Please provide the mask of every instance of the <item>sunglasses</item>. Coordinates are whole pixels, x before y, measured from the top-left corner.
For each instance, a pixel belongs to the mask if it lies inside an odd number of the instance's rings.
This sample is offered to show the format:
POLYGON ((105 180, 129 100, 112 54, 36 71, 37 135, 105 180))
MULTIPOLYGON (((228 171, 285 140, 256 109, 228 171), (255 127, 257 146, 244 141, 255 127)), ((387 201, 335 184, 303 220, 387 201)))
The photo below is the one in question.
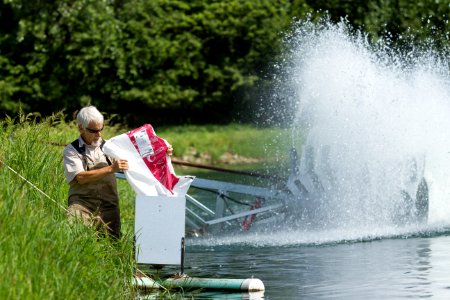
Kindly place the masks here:
POLYGON ((97 130, 92 129, 88 128, 85 129, 90 133, 94 134, 99 133, 103 130, 103 126, 101 129, 97 130))

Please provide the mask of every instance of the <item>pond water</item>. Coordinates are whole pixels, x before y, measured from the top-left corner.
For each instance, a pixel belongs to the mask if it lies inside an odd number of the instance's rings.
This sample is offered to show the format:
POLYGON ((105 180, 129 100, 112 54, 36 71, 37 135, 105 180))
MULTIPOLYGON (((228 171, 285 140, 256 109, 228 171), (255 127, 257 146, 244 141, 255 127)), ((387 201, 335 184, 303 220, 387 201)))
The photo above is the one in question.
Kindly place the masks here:
MULTIPOLYGON (((450 240, 449 231, 439 230, 434 232, 425 232, 416 235, 379 238, 358 242, 342 241, 318 245, 310 244, 297 245, 257 246, 249 244, 227 244, 217 238, 213 240, 191 241, 192 246, 188 247, 186 259, 186 274, 197 277, 228 278, 259 278, 265 283, 266 292, 257 294, 203 293, 196 295, 195 299, 211 298, 216 299, 362 299, 382 299, 421 298, 450 299, 450 240)), ((265 236, 260 236, 263 244, 265 236)))
MULTIPOLYGON (((345 239, 321 243, 323 236, 327 239, 344 233, 339 231, 327 232, 316 232, 317 235, 291 231, 283 233, 265 234, 250 233, 189 239, 186 253, 185 274, 194 277, 232 279, 260 278, 265 286, 265 292, 245 293, 218 291, 198 291, 182 293, 174 293, 174 297, 185 299, 364 299, 391 299, 414 298, 450 299, 450 228, 433 228, 429 227, 419 228, 420 232, 411 232, 412 228, 395 229, 391 228, 391 235, 367 237, 354 240, 345 239)), ((179 271, 179 267, 164 267, 163 272, 174 273, 179 271)), ((155 295, 148 295, 149 299, 154 299, 155 295)))

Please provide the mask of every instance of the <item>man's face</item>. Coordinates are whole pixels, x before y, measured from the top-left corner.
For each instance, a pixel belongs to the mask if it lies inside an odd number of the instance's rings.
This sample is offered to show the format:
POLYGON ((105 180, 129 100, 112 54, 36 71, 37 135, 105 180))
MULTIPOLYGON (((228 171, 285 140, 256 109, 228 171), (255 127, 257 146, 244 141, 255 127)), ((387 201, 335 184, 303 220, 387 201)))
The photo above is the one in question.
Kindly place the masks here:
POLYGON ((102 123, 98 123, 91 121, 93 122, 90 122, 87 128, 83 128, 80 126, 79 128, 81 137, 82 137, 85 143, 89 145, 93 143, 93 142, 97 142, 101 137, 101 132, 103 129, 103 125, 102 123))

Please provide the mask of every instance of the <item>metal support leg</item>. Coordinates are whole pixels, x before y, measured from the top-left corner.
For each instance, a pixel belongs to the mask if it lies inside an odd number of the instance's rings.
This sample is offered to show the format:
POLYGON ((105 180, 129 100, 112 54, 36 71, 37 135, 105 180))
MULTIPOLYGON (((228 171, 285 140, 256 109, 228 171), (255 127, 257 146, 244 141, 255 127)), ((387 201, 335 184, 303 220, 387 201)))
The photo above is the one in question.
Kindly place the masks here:
POLYGON ((181 239, 181 268, 180 272, 182 273, 179 275, 184 275, 184 268, 185 252, 185 239, 183 236, 181 239))

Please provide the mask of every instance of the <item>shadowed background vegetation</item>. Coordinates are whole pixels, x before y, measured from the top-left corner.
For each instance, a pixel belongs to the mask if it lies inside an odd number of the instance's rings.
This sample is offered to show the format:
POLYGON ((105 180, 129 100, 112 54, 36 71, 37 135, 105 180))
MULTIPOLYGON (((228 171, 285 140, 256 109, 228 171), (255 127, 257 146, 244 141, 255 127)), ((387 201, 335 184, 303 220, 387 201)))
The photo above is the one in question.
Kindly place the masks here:
POLYGON ((190 1, 168 0, 63 0, 47 1, 3 0, 0 5, 0 117, 17 114, 21 106, 24 113, 37 112, 47 116, 64 109, 68 116, 90 102, 109 114, 118 114, 117 121, 134 127, 150 121, 165 124, 249 122, 276 123, 281 117, 289 120, 290 109, 281 109, 286 103, 282 97, 271 92, 275 81, 276 67, 283 58, 283 39, 296 19, 303 19, 308 15, 314 21, 327 13, 333 22, 345 17, 354 28, 360 28, 374 40, 384 36, 396 44, 401 36, 410 33, 415 43, 428 43, 431 39, 437 48, 448 47, 448 20, 450 7, 448 1, 434 0, 374 0, 316 1, 302 0, 214 1, 194 0, 190 1), (283 112, 274 117, 266 108, 269 101, 283 112))

